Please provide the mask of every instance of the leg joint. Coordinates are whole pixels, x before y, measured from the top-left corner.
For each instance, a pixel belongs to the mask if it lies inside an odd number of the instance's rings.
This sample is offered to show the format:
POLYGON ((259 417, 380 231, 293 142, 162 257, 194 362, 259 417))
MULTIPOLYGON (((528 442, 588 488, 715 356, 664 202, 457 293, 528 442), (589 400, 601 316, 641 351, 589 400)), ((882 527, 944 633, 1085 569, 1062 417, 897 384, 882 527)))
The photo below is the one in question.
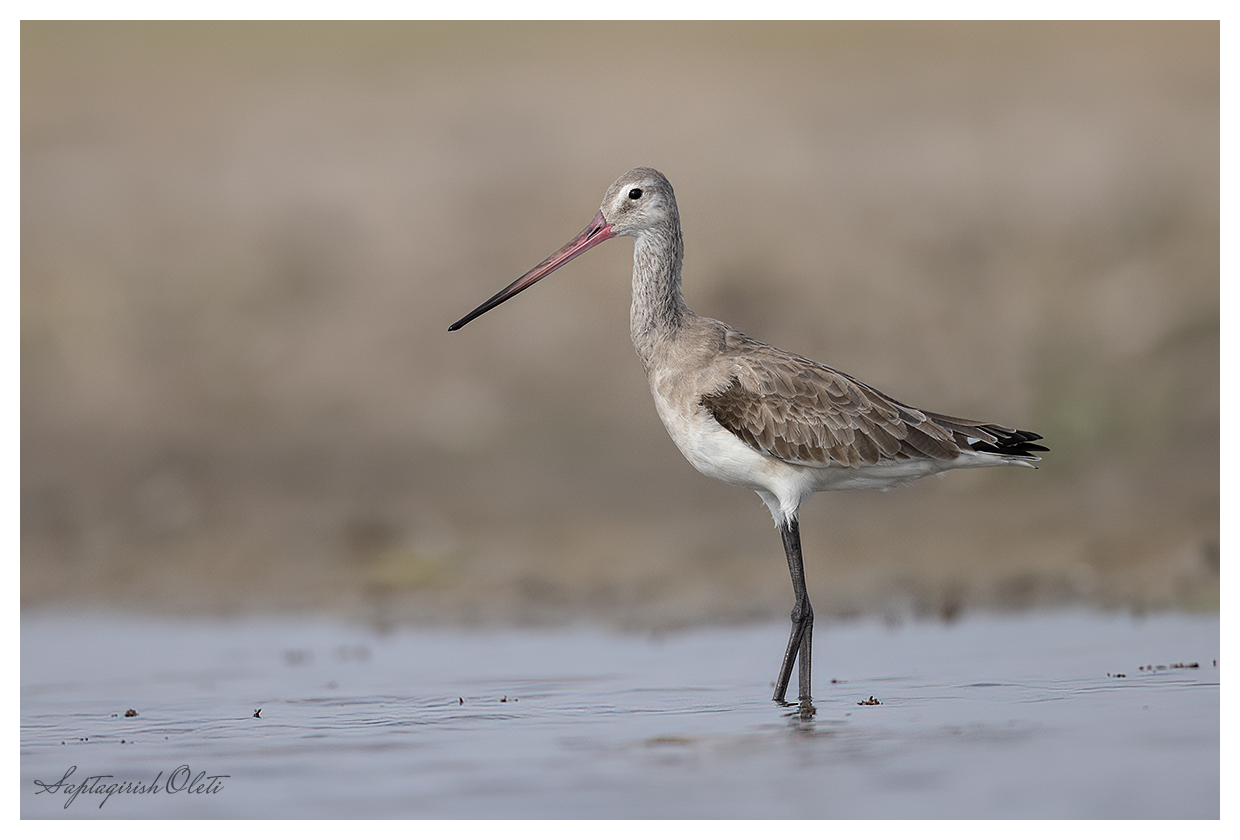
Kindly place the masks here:
POLYGON ((796 624, 807 623, 812 623, 814 616, 814 611, 808 599, 796 601, 791 613, 791 621, 796 624))

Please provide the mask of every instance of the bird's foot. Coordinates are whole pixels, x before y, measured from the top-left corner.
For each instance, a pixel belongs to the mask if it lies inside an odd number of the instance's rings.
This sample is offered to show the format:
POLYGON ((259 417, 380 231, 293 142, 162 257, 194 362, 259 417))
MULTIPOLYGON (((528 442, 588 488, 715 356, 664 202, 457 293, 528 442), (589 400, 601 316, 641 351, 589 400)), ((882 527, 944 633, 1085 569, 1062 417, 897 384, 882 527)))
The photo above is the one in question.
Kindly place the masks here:
POLYGON ((816 709, 812 702, 811 698, 806 697, 801 699, 795 703, 790 702, 780 697, 775 697, 775 702, 783 708, 796 708, 796 717, 803 721, 812 720, 816 713, 816 709))

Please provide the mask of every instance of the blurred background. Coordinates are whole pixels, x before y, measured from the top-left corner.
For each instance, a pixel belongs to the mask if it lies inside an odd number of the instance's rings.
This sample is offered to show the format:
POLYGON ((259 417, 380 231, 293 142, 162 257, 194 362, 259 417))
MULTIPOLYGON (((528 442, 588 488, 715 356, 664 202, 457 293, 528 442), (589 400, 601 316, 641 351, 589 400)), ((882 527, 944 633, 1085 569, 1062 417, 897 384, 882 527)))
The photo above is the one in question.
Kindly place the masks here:
POLYGON ((1039 431, 1052 449, 1039 470, 964 471, 889 492, 819 494, 801 510, 810 592, 821 618, 929 616, 1079 604, 1119 610, 1219 608, 1219 27, 1217 23, 580 23, 24 23, 21 28, 21 604, 102 607, 182 614, 326 612, 382 624, 591 622, 652 629, 786 617, 792 597, 779 537, 757 495, 698 476, 663 432, 627 334, 631 240, 612 241, 457 334, 446 326, 549 254, 588 223, 610 181, 637 164, 661 168, 676 187, 686 237, 685 294, 690 306, 760 339, 833 365, 917 407, 1039 431))

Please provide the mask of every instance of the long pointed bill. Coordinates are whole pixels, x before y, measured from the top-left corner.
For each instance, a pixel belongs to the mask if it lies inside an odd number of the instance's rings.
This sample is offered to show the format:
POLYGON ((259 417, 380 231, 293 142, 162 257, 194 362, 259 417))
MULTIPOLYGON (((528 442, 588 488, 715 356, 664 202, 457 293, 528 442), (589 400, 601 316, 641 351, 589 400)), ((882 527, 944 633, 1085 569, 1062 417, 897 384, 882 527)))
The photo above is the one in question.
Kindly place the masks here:
POLYGON ((611 226, 605 219, 601 209, 589 225, 580 233, 559 250, 513 283, 499 292, 449 327, 449 331, 456 331, 474 319, 519 293, 594 246, 615 236, 611 226))

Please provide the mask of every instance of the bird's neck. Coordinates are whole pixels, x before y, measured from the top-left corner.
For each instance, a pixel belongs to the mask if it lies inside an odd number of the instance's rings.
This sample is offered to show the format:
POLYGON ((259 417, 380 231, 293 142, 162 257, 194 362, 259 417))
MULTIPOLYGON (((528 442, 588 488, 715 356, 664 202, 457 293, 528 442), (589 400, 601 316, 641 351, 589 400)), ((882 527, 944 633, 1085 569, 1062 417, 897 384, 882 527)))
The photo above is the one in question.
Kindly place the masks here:
POLYGON ((689 314, 681 289, 681 269, 683 257, 683 242, 678 224, 646 232, 636 238, 634 249, 633 285, 630 324, 633 343, 644 365, 648 367, 658 348, 665 345, 680 330, 689 314))

